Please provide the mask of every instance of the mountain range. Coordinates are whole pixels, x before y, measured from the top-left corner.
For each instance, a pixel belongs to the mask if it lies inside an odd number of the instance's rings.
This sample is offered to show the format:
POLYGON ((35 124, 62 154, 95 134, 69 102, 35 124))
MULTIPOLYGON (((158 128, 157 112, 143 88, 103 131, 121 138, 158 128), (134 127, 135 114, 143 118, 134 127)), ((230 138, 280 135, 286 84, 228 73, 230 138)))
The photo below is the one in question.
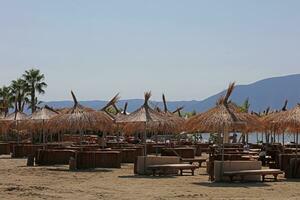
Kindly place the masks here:
MULTIPOLYGON (((237 85, 231 97, 232 101, 238 104, 242 104, 249 97, 250 106, 250 110, 258 112, 262 111, 269 107, 274 110, 281 109, 286 99, 289 101, 288 107, 291 108, 295 106, 300 100, 300 74, 295 74, 286 76, 270 78, 258 81, 254 83, 246 85, 237 85)), ((220 96, 224 95, 226 91, 222 91, 219 93, 214 95, 207 98, 203 100, 195 101, 197 100, 187 101, 167 101, 170 112, 181 106, 184 106, 184 112, 190 112, 194 111, 199 112, 203 112, 214 106, 217 100, 220 96)), ((128 103, 128 112, 132 112, 143 104, 144 100, 142 99, 129 99, 125 100, 120 100, 117 105, 122 108, 127 101, 128 103)), ((108 101, 95 100, 97 101, 81 101, 80 103, 85 106, 90 107, 94 109, 99 109, 105 105, 108 101)), ((43 103, 55 108, 70 107, 73 105, 73 101, 52 101, 43 103)), ((153 106, 158 106, 161 108, 163 107, 163 103, 159 101, 152 101, 149 103, 153 106)))

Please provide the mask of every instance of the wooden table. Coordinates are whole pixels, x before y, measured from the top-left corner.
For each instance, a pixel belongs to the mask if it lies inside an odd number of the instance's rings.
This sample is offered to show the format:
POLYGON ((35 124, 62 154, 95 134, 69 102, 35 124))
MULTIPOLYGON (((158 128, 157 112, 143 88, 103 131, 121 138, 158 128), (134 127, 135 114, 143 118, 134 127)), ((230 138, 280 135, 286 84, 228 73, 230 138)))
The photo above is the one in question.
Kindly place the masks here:
POLYGON ((163 164, 161 165, 150 165, 149 164, 148 169, 152 171, 153 176, 156 176, 156 172, 159 171, 163 172, 163 175, 166 175, 168 170, 173 170, 171 169, 180 170, 180 174, 182 177, 184 170, 191 170, 191 173, 194 177, 194 171, 199 167, 194 165, 188 164, 163 164))
POLYGON ((181 161, 183 163, 190 163, 188 164, 198 163, 199 168, 201 167, 203 162, 206 162, 207 159, 203 158, 181 158, 180 162, 181 161))

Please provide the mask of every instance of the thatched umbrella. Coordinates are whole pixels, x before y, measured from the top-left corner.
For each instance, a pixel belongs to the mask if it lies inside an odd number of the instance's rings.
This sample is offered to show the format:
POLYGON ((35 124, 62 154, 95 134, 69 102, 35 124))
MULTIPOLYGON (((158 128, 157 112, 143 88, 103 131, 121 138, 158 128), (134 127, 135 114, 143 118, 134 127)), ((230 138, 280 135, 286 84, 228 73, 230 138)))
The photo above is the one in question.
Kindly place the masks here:
POLYGON ((146 165, 147 147, 146 143, 147 133, 149 131, 157 133, 158 132, 177 132, 178 128, 177 124, 168 117, 151 108, 148 103, 151 96, 151 92, 146 92, 144 96, 145 100, 143 105, 138 109, 134 112, 129 114, 130 115, 119 116, 121 117, 116 118, 116 122, 124 125, 123 129, 128 133, 132 133, 136 132, 143 133, 144 151, 144 171, 146 171, 146 165))
MULTIPOLYGON (((117 103, 120 98, 119 93, 117 93, 106 105, 99 110, 101 112, 105 112, 111 119, 111 120, 115 121, 116 118, 119 113, 119 111, 115 104, 117 103), (113 107, 117 113, 118 114, 113 113, 109 111, 108 112, 108 108, 110 108, 113 107)), ((106 133, 105 131, 102 137, 102 148, 106 147, 105 146, 106 140, 106 133)), ((115 128, 111 131, 114 133, 116 131, 118 131, 118 127, 116 126, 113 127, 115 128)))
POLYGON ((299 140, 298 142, 300 127, 300 104, 297 104, 293 109, 283 112, 281 112, 277 114, 272 118, 272 122, 283 130, 289 130, 295 132, 296 132, 296 152, 298 152, 298 146, 299 140))
POLYGON ((234 83, 230 84, 225 97, 221 97, 217 102, 217 106, 213 108, 204 113, 200 113, 188 119, 185 124, 186 129, 191 132, 199 131, 202 132, 219 132, 225 130, 228 132, 241 130, 245 132, 259 131, 262 129, 262 125, 259 119, 256 115, 247 113, 249 112, 244 112, 234 103, 228 100, 230 96, 234 89, 234 83))
POLYGON ((17 134, 17 141, 19 144, 19 124, 20 122, 25 120, 27 119, 27 115, 25 113, 21 112, 16 109, 15 112, 12 113, 8 115, 4 118, 1 120, 8 126, 14 125, 13 126, 15 127, 17 134))
POLYGON ((229 137, 229 132, 246 130, 247 123, 244 116, 242 117, 233 105, 229 102, 229 98, 234 90, 235 83, 231 83, 228 88, 226 95, 220 98, 217 103, 216 107, 211 109, 206 112, 192 118, 193 122, 188 122, 185 124, 190 126, 185 128, 190 131, 211 132, 219 133, 219 142, 222 141, 220 146, 221 146, 222 157, 221 174, 223 174, 224 149, 224 143, 228 141, 229 137), (221 134, 223 134, 223 139, 221 140, 221 134))
POLYGON ((102 111, 94 111, 93 109, 85 107, 79 104, 73 92, 71 92, 73 98, 74 104, 73 108, 65 112, 67 113, 60 114, 49 120, 48 126, 50 130, 55 131, 65 131, 80 132, 81 143, 82 141, 84 131, 98 131, 107 132, 112 130, 113 126, 113 121, 111 117, 106 113, 102 111))
POLYGON ((156 111, 150 107, 148 103, 151 96, 151 92, 146 92, 144 98, 145 96, 145 100, 143 105, 138 109, 134 112, 133 112, 128 115, 121 116, 117 118, 116 119, 116 123, 123 124, 124 124, 123 130, 127 133, 134 133, 138 132, 140 133, 144 133, 143 139, 145 146, 145 150, 144 154, 147 155, 146 148, 146 133, 149 132, 165 132, 163 133, 170 132, 168 133, 174 132, 178 132, 178 128, 177 124, 168 117, 163 114, 156 111))
POLYGON ((46 135, 44 132, 45 121, 47 123, 48 121, 59 114, 59 112, 58 112, 46 105, 44 107, 38 110, 28 117, 29 123, 29 125, 32 127, 30 128, 40 131, 41 129, 43 138, 43 143, 47 142, 46 141, 46 135))
POLYGON ((183 108, 184 107, 180 107, 175 110, 176 111, 170 112, 167 105, 167 103, 166 98, 164 94, 162 94, 163 105, 164 107, 163 112, 162 112, 164 116, 166 116, 171 121, 175 124, 177 125, 177 132, 179 132, 183 131, 184 123, 185 123, 185 119, 181 117, 181 113, 180 112, 183 108), (179 114, 176 114, 177 113, 179 114))
POLYGON ((195 116, 188 120, 186 124, 187 125, 186 129, 189 131, 211 132, 224 133, 224 141, 227 142, 228 138, 226 134, 232 131, 245 130, 246 126, 245 116, 240 114, 230 103, 228 100, 232 93, 234 89, 235 84, 233 82, 229 87, 225 96, 220 98, 217 103, 216 107, 213 108, 204 113, 195 116))
POLYGON ((285 117, 282 115, 285 115, 287 110, 287 108, 288 100, 285 100, 284 105, 281 110, 281 111, 278 112, 278 111, 270 113, 270 108, 266 109, 263 116, 260 119, 261 123, 263 124, 264 130, 267 134, 270 131, 274 133, 274 139, 275 137, 276 132, 277 134, 282 133, 283 144, 284 146, 284 134, 285 136, 284 130, 280 127, 278 123, 276 123, 280 118, 285 117))
MULTIPOLYGON (((105 113, 106 111, 114 120, 115 122, 117 118, 118 119, 119 119, 129 114, 130 113, 127 113, 128 102, 125 102, 123 110, 119 109, 117 105, 116 104, 119 99, 119 97, 114 99, 112 99, 105 107, 109 108, 113 108, 114 109, 113 112, 109 112, 109 110, 107 109, 105 109, 105 113), (108 107, 106 106, 111 105, 108 107)), ((117 133, 117 141, 118 145, 119 145, 121 133, 122 128, 124 124, 117 123, 115 127, 115 133, 117 133)))

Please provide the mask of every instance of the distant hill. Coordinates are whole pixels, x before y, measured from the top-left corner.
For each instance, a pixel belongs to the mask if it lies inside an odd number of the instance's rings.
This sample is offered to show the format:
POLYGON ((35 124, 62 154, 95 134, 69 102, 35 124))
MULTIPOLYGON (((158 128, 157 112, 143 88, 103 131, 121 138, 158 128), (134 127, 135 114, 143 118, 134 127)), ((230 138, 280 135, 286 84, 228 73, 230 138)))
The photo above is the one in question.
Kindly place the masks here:
MULTIPOLYGON (((280 109, 283 105, 285 99, 289 99, 289 108, 295 106, 300 100, 300 74, 286 76, 270 78, 266 79, 247 85, 238 85, 235 90, 233 94, 231 100, 241 105, 248 96, 249 98, 251 106, 250 109, 258 112, 264 110, 269 106, 273 109, 280 109)), ((184 111, 189 112, 196 110, 197 112, 201 112, 205 111, 214 106, 218 98, 222 95, 224 95, 225 91, 219 93, 201 101, 169 101, 168 106, 170 110, 175 110, 177 107, 184 106, 184 111)), ((128 108, 129 113, 133 111, 143 104, 143 99, 130 99, 128 100, 121 100, 118 104, 118 106, 123 107, 126 101, 129 105, 128 108)), ((81 104, 95 109, 99 109, 105 105, 107 101, 82 101, 81 104)), ((66 107, 70 107, 73 105, 72 101, 56 101, 52 102, 47 102, 44 104, 58 108, 66 107)), ((156 106, 162 107, 162 102, 151 101, 151 105, 156 106)))

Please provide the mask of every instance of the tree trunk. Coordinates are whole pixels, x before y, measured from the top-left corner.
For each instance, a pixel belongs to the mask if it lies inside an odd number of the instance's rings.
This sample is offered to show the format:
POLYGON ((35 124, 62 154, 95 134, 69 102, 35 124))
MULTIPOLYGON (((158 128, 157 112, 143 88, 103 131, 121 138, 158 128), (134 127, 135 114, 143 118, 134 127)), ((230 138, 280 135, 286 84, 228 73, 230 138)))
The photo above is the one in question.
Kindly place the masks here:
POLYGON ((34 83, 32 83, 31 88, 32 86, 31 91, 31 108, 33 114, 36 110, 35 105, 36 102, 35 101, 35 92, 34 83))

